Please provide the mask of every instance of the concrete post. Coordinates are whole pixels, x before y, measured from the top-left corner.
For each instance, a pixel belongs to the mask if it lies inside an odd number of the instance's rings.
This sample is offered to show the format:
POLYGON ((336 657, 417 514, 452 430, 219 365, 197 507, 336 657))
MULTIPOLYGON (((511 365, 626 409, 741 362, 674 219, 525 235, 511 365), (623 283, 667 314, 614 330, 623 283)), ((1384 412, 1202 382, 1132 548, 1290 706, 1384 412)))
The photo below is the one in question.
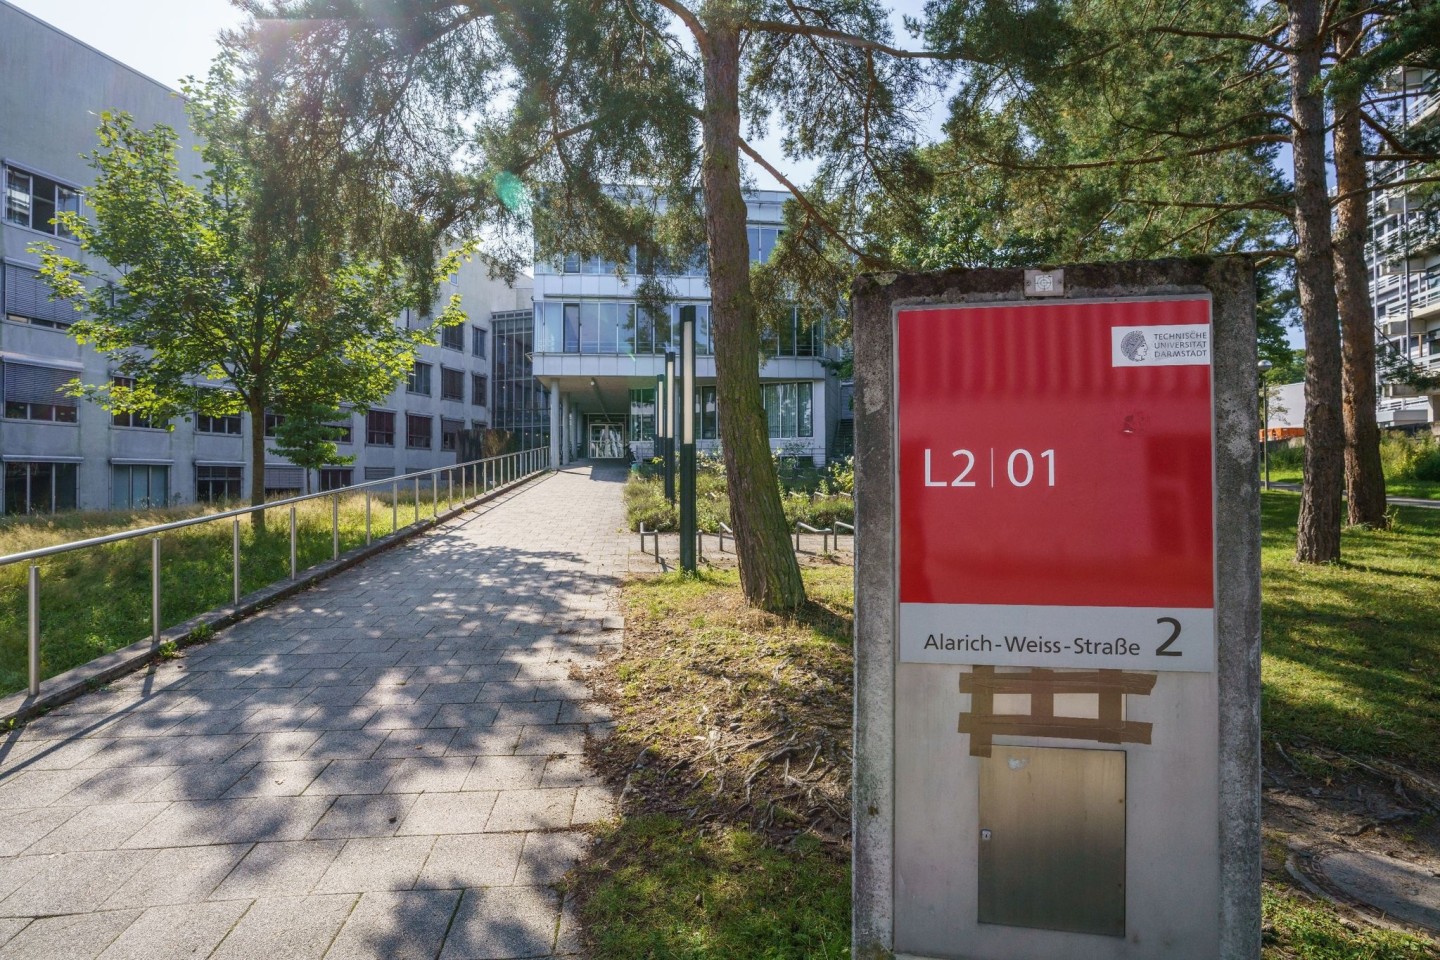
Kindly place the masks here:
POLYGON ((560 465, 560 460, 562 423, 561 416, 561 395, 558 380, 551 380, 549 395, 549 441, 550 461, 552 465, 560 465))

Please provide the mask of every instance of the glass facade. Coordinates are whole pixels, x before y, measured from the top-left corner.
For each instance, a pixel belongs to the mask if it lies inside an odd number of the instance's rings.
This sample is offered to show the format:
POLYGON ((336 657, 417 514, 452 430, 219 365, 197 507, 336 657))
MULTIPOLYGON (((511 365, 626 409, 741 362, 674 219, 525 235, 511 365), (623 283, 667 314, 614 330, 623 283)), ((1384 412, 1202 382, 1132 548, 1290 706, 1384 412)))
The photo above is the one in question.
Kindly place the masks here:
POLYGON ((762 395, 771 439, 813 438, 813 413, 812 408, 813 386, 811 382, 803 382, 763 384, 762 395))
POLYGON ((3 509, 5 515, 21 515, 35 513, 52 513, 60 510, 75 509, 77 501, 77 482, 78 472, 76 463, 36 461, 9 461, 4 464, 4 496, 3 509))
POLYGON ((112 489, 111 506, 116 509, 140 509, 165 506, 169 500, 169 467, 161 465, 117 465, 112 468, 112 489))
POLYGON ((655 408, 656 388, 642 388, 629 390, 628 440, 633 441, 651 441, 655 438, 656 428, 656 413, 655 408))
POLYGON ((535 347, 535 314, 530 311, 507 311, 492 314, 493 362, 494 377, 491 385, 491 424, 493 429, 506 431, 512 435, 512 449, 526 449, 549 445, 549 391, 534 378, 531 354, 535 347))
POLYGON ((709 304, 671 304, 657 312, 651 312, 633 302, 619 301, 570 301, 552 300, 535 304, 534 345, 535 352, 604 355, 654 355, 678 350, 681 306, 696 306, 696 355, 713 355, 709 304))

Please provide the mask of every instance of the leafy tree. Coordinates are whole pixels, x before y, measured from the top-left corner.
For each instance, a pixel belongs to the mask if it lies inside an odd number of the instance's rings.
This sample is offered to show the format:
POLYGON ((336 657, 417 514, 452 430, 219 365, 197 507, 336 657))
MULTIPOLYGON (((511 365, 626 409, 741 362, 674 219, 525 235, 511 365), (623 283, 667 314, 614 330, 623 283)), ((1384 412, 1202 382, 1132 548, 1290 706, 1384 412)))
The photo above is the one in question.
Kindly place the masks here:
MULTIPOLYGON (((788 535, 764 421, 757 364, 763 308, 777 310, 805 291, 779 282, 758 299, 747 242, 742 157, 770 173, 792 191, 789 250, 800 250, 818 235, 861 264, 878 263, 848 229, 862 211, 854 202, 876 190, 904 191, 910 182, 911 107, 928 80, 923 64, 961 51, 908 51, 894 45, 884 8, 875 0, 823 0, 802 5, 780 0, 601 0, 483 4, 421 0, 276 0, 248 4, 258 20, 247 38, 268 96, 305 103, 297 116, 346 118, 342 138, 386 176, 386 191, 420 183, 436 185, 428 198, 440 219, 484 228, 491 252, 517 269, 532 257, 571 251, 625 263, 630 245, 641 248, 635 270, 653 275, 664 258, 689 258, 702 245, 708 255, 720 420, 742 582, 747 600, 768 610, 794 610, 805 596, 788 535), (782 153, 819 164, 815 190, 802 191, 746 139, 772 121, 786 132, 782 153)), ((819 256, 810 262, 852 273, 854 264, 819 256)), ((316 121, 317 140, 334 142, 337 132, 316 121)))
MULTIPOLYGON (((1379 32, 1416 4, 1380 4, 1361 9, 1313 0, 1252 4, 1231 0, 1129 4, 1112 0, 1058 0, 1016 8, 993 0, 934 0, 927 9, 932 40, 964 35, 972 45, 993 44, 996 58, 964 77, 948 130, 967 155, 1021 179, 1020 190, 1059 180, 1067 184, 1051 207, 1063 241, 1115 247, 1116 252, 1199 238, 1201 249, 1278 247, 1291 258, 1306 343, 1306 472, 1297 540, 1297 560, 1320 563, 1338 558, 1346 431, 1342 416, 1342 366, 1350 368, 1356 429, 1349 432, 1352 447, 1375 442, 1361 421, 1375 414, 1359 369, 1367 365, 1363 344, 1374 339, 1367 307, 1349 336, 1356 348, 1342 361, 1332 205, 1326 182, 1327 81, 1339 37, 1347 56, 1354 54, 1343 38, 1347 27, 1379 32), (1253 162, 1272 157, 1279 144, 1289 145, 1294 166, 1290 183, 1254 177, 1253 162), (1039 31, 1048 41, 1019 48, 1013 38, 1039 31)), ((1362 122, 1382 138, 1395 136, 1382 113, 1365 109, 1362 122)), ((1359 318, 1363 281, 1346 286, 1349 314, 1359 318)), ((1357 457, 1355 470, 1382 484, 1370 457, 1357 457)), ((1363 184, 1334 198, 1367 197, 1374 186, 1363 184)), ((1349 219, 1341 231, 1342 241, 1364 235, 1349 219)))
MULTIPOLYGON (((223 415, 248 410, 253 425, 250 451, 251 503, 264 502, 264 415, 270 410, 290 423, 281 447, 307 461, 330 453, 311 428, 316 410, 335 411, 343 401, 361 410, 386 396, 409 368, 417 345, 433 342, 430 331, 399 328, 394 320, 407 307, 428 307, 428 286, 416 280, 390 238, 403 233, 413 243, 426 229, 392 206, 360 229, 343 211, 346 182, 335 166, 293 151, 280 119, 246 111, 223 61, 207 86, 188 89, 190 118, 207 169, 191 183, 179 173, 176 132, 163 125, 144 131, 126 114, 102 115, 98 149, 88 157, 97 176, 86 196, 94 221, 68 214, 66 222, 87 257, 81 262, 46 248, 43 271, 58 295, 82 300, 86 315, 69 329, 77 339, 112 357, 118 374, 135 380, 134 390, 82 384, 79 391, 112 410, 140 413, 158 420, 192 414, 223 415)), ((452 299, 435 326, 461 322, 458 299, 452 299)), ((457 254, 449 254, 439 269, 454 270, 457 254)))
POLYGON ((338 444, 344 429, 335 423, 349 416, 348 412, 314 401, 292 401, 285 405, 286 413, 277 425, 275 432, 275 444, 270 451, 305 469, 307 493, 310 486, 310 474, 328 465, 342 465, 354 462, 354 455, 340 455, 338 444))

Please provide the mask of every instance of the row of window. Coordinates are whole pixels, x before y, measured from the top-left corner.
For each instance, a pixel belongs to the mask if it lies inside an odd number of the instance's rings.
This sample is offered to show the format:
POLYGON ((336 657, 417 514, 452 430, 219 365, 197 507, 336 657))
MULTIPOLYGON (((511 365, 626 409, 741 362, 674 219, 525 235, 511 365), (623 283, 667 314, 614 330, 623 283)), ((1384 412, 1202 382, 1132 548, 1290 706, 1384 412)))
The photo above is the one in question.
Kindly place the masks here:
POLYGON ((8 223, 67 239, 73 239, 73 234, 54 221, 61 212, 79 213, 80 207, 80 192, 75 188, 37 174, 7 165, 4 168, 4 219, 8 223))
MULTIPOLYGON (((683 307, 694 307, 697 356, 714 355, 710 304, 671 304, 656 312, 627 301, 543 301, 535 304, 535 348, 537 352, 612 355, 639 355, 678 352, 683 307)), ((762 351, 766 357, 819 357, 824 351, 824 323, 803 317, 798 309, 791 309, 783 320, 762 332, 762 351)))
MULTIPOLYGON (((76 374, 70 370, 7 361, 0 365, 0 392, 4 401, 4 418, 67 423, 76 423, 78 419, 78 400, 63 391, 76 374)), ((240 414, 214 416, 196 414, 195 429, 201 433, 239 436, 242 432, 242 418, 240 414)), ((464 371, 442 367, 442 399, 464 401, 464 371)), ((154 429, 166 429, 169 423, 133 413, 114 413, 111 420, 115 427, 154 429)), ((488 377, 483 374, 471 374, 471 403, 475 406, 487 406, 488 377)), ((423 380, 424 390, 414 389, 409 392, 429 394, 429 365, 417 363, 411 381, 418 386, 423 380)), ((281 420, 278 415, 266 414, 264 428, 265 436, 273 437, 281 420)), ((337 442, 348 443, 352 441, 352 429, 348 420, 333 424, 341 432, 337 442)), ((136 385, 132 378, 112 377, 114 386, 131 389, 136 385)))
MULTIPOLYGON (((442 400, 465 402, 465 370, 441 366, 440 396, 442 400)), ((432 384, 433 364, 416 361, 407 376, 406 393, 428 396, 432 396, 432 384)), ((470 401, 473 406, 486 406, 488 394, 488 375, 472 373, 470 401)))
MULTIPOLYGON (((769 437, 773 440, 809 438, 814 437, 813 394, 814 383, 810 381, 770 383, 762 385, 762 399, 767 420, 769 437)), ((630 390, 629 439, 633 441, 652 441, 656 434, 655 411, 656 390, 652 387, 630 390)), ((709 440, 718 439, 718 413, 716 399, 716 388, 712 385, 699 385, 696 397, 696 427, 698 439, 709 440)))
MULTIPOLYGON (((463 352, 465 348, 465 325, 455 325, 443 328, 440 332, 439 343, 442 348, 463 352)), ((487 355, 488 330, 477 327, 471 327, 471 354, 475 357, 484 359, 487 355)))
MULTIPOLYGON (((708 255, 704 247, 697 250, 682 264, 664 258, 657 262, 631 245, 627 261, 627 273, 654 273, 667 276, 708 276, 708 255)), ((618 263, 598 257, 583 257, 578 254, 568 254, 551 265, 555 273, 582 275, 617 275, 618 263)), ((751 225, 746 228, 751 263, 763 263, 768 261, 783 231, 783 227, 751 225)))

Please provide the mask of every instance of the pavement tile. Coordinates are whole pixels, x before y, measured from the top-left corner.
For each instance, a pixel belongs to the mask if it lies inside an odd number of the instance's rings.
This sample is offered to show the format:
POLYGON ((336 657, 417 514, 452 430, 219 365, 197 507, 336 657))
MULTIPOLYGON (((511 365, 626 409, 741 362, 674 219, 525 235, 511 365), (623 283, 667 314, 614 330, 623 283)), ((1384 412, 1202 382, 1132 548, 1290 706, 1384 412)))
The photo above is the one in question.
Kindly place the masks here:
POLYGON ((454 738, 456 730, 452 728, 437 728, 433 729, 392 729, 373 755, 378 758, 397 758, 438 757, 443 756, 450 742, 454 738))
POLYGON ((210 900, 233 899, 247 900, 264 897, 304 896, 311 891, 344 846, 343 840, 321 841, 265 842, 255 844, 250 851, 210 895, 210 900))
POLYGON ((35 857, 24 857, 12 862, 30 871, 21 885, 0 902, 0 916, 40 916, 50 914, 91 912, 97 910, 116 889, 139 871, 155 855, 150 851, 130 851, 126 850, 70 853, 35 857))
POLYGON ((536 684, 525 681, 493 681, 484 683, 477 700, 484 702, 525 702, 536 701, 541 688, 536 684))
POLYGON ((491 790, 454 793, 427 793, 420 796, 398 830, 398 835, 434 835, 484 832, 497 795, 491 790))
POLYGON ((387 791, 387 786, 403 766, 401 761, 389 758, 364 760, 334 760, 329 762, 321 773, 304 790, 306 796, 379 794, 387 791))
POLYGON ((253 768, 254 763, 243 761, 212 765, 194 764, 169 768, 150 768, 166 770, 168 775, 135 798, 140 801, 161 801, 214 799, 221 796, 242 777, 253 768))
POLYGON ((0 920, 0 946, 4 946, 33 921, 27 918, 11 918, 0 920))
POLYGON ((148 803, 101 804, 84 807, 62 825, 50 832, 24 851, 26 855, 119 849, 127 839, 163 812, 168 802, 148 803))
POLYGON ((485 830, 489 832, 564 828, 570 826, 576 791, 572 789, 542 790, 522 790, 503 790, 498 796, 485 830))
POLYGON ((456 889, 513 884, 521 861, 525 838, 523 834, 468 834, 438 837, 415 886, 419 889, 456 889))
POLYGON ((0 746, 0 783, 10 777, 32 770, 66 770, 74 767, 106 746, 107 740, 93 738, 80 739, 17 741, 0 746))
POLYGON ((468 728, 489 727, 494 721, 500 705, 491 703, 482 703, 464 704, 449 703, 438 706, 428 725, 433 728, 468 728))
POLYGON ((572 824, 581 825, 613 820, 619 815, 616 798, 609 788, 601 786, 582 787, 578 790, 575 806, 572 815, 572 824))
POLYGON ((81 809, 74 807, 47 807, 12 811, 0 813, 0 857, 13 857, 63 824, 81 809))
POLYGON ((525 727, 518 741, 516 749, 517 754, 537 754, 549 756, 560 754, 583 754, 587 726, 577 725, 534 726, 525 727))
POLYGON ((12 810, 48 806, 96 775, 95 769, 71 769, 66 770, 34 770, 25 772, 0 784, 0 810, 12 810))
POLYGON ((371 892, 362 896, 324 960, 435 960, 461 895, 459 891, 409 891, 396 893, 371 892))
POLYGON ((88 770, 89 776, 84 782, 54 802, 66 805, 112 804, 141 801, 152 790, 177 770, 178 766, 139 766, 135 767, 114 767, 88 770))
POLYGON ((388 794, 377 796, 368 795, 339 797, 308 835, 310 839, 333 839, 392 836, 397 832, 398 826, 418 798, 416 794, 388 794))
POLYGON ((315 893, 361 893, 375 891, 412 889, 436 838, 429 836, 408 836, 403 837, 363 838, 349 840, 313 889, 315 893))
POLYGON ((545 766, 544 774, 540 785, 549 788, 596 786, 600 781, 586 764, 582 754, 567 754, 549 758, 545 766))
POLYGON ((231 762, 251 762, 289 760, 300 759, 320 737, 321 732, 313 730, 258 734, 252 741, 229 758, 231 762))
POLYGON ((559 895, 549 889, 538 887, 495 887, 482 890, 467 890, 452 924, 440 960, 497 960, 507 958, 549 956, 554 946, 559 923, 560 908, 559 895))
POLYGON ((540 756, 488 756, 477 758, 461 789, 466 790, 506 790, 541 787, 547 758, 540 756))
MULTIPOLYGON (((368 730, 416 729, 441 725, 431 723, 443 705, 430 703, 395 703, 380 706, 366 725, 368 730)), ((401 689, 401 688, 376 687, 372 689, 379 690, 401 689)))
POLYGON ((250 905, 242 901, 230 901, 153 907, 146 910, 101 954, 99 960, 191 960, 196 957, 206 957, 221 941, 250 905))
MULTIPOLYGON (((592 843, 589 835, 578 831, 560 832, 533 831, 523 834, 524 846, 519 862, 515 883, 521 885, 555 885, 587 855, 592 843)), ((490 836, 512 836, 508 834, 495 835, 490 836)))
POLYGON ((225 799, 241 797, 277 796, 295 796, 301 794, 320 773, 325 766, 324 762, 301 760, 301 761, 258 762, 223 795, 225 799))
POLYGON ((340 730, 323 732, 305 754, 305 758, 313 760, 346 759, 366 759, 372 756, 385 738, 383 733, 372 730, 340 730))
POLYGON ((447 749, 447 756, 489 756, 514 754, 523 728, 519 727, 504 727, 498 728, 480 727, 478 728, 463 728, 459 730, 447 749))
POLYGON ((256 901, 215 952, 210 956, 210 960, 319 960, 331 946, 336 934, 352 913, 358 897, 352 894, 261 899, 256 901))
POLYGON ((140 916, 140 910, 122 910, 39 918, 31 922, 0 949, 0 960, 93 960, 118 936, 140 916))
POLYGON ((333 797, 258 797, 174 803, 157 818, 129 839, 124 846, 133 849, 266 841, 297 840, 303 838, 329 807, 333 797))
POLYGON ((250 844, 223 845, 161 849, 133 876, 126 881, 105 903, 106 909, 128 909, 204 901, 251 848, 250 844))
POLYGON ((360 704, 351 706, 341 705, 323 705, 308 716, 302 723, 300 729, 322 731, 357 730, 366 727, 374 717, 379 708, 373 705, 360 704))
POLYGON ((469 772, 475 761, 473 757, 431 757, 427 756, 398 761, 399 765, 394 776, 384 790, 390 793, 419 793, 454 792, 462 789, 469 772))
POLYGON ((532 702, 502 702, 498 704, 499 709, 494 724, 498 726, 530 726, 556 724, 561 701, 534 701, 532 702))

